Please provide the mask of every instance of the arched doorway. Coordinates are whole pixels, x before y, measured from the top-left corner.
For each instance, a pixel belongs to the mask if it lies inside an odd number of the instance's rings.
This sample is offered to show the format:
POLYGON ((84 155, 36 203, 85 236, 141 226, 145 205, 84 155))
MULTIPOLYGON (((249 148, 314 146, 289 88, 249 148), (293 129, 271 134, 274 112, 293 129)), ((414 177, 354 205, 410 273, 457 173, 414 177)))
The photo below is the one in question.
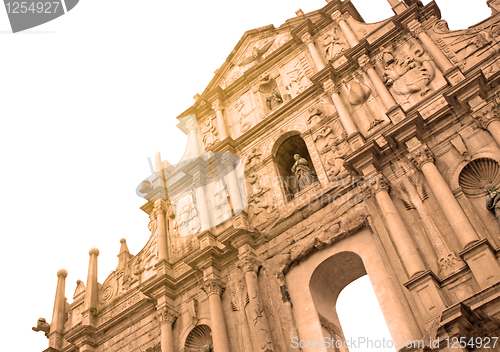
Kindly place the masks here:
POLYGON ((185 347, 184 352, 213 352, 212 332, 209 326, 205 325, 198 325, 189 333, 186 339, 185 343, 185 347))

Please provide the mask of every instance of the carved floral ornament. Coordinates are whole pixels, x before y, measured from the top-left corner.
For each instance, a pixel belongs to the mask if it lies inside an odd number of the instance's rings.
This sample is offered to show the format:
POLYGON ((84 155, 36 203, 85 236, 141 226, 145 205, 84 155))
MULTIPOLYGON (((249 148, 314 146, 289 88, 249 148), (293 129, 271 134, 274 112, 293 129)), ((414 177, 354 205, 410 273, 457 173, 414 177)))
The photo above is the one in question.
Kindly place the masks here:
POLYGON ((363 190, 368 192, 373 196, 374 196, 379 192, 383 191, 388 192, 390 191, 390 184, 388 180, 381 174, 378 174, 371 177, 360 186, 364 189, 363 190))
POLYGON ((251 256, 247 256, 245 257, 240 259, 239 264, 238 262, 237 266, 243 273, 252 272, 250 271, 257 272, 258 269, 260 265, 260 261, 255 257, 251 256))
POLYGON ((158 314, 160 318, 161 323, 167 323, 172 324, 175 322, 179 315, 175 310, 169 307, 164 307, 158 310, 158 314))

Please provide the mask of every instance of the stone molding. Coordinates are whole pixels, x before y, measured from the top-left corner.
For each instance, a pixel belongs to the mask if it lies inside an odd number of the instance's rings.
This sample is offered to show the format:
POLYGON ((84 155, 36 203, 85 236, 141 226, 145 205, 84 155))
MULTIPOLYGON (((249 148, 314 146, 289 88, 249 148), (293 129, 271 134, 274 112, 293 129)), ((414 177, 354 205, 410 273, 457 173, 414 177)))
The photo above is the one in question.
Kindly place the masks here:
POLYGON ((429 147, 425 144, 423 144, 408 154, 407 157, 413 164, 418 170, 421 170, 422 166, 428 162, 433 163, 434 161, 434 156, 432 152, 429 147))
POLYGON ((498 109, 492 101, 481 108, 471 114, 471 115, 478 127, 482 129, 487 130, 489 124, 495 121, 500 121, 500 115, 498 109))
POLYGON ((213 294, 217 294, 217 295, 221 296, 223 292, 224 292, 226 287, 225 283, 222 280, 215 278, 213 279, 204 279, 201 283, 201 289, 209 296, 213 294))

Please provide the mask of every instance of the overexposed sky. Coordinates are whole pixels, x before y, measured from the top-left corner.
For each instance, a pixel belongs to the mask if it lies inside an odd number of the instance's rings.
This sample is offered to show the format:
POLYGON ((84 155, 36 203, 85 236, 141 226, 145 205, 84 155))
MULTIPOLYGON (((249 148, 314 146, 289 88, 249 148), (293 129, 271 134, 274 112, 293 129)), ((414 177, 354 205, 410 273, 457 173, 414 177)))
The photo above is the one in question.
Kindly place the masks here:
MULTIPOLYGON (((201 93, 246 30, 270 24, 280 25, 300 8, 307 13, 327 4, 324 0, 181 1, 81 0, 77 7, 63 17, 25 32, 12 35, 5 11, 0 10, 0 40, 2 51, 0 66, 0 149, 2 165, 0 180, 3 187, 0 228, 3 240, 0 265, 3 269, 1 289, 3 305, 0 327, 3 337, 1 350, 42 352, 49 343, 43 334, 30 331, 40 316, 51 320, 58 268, 68 269, 66 295, 71 303, 77 279, 86 281, 89 248, 99 247, 99 281, 103 282, 107 275, 116 268, 120 237, 126 238, 131 253, 136 254, 149 238, 148 217, 138 208, 144 203, 135 193, 136 186, 150 174, 147 157, 153 158, 156 151, 172 163, 176 163, 184 151, 186 138, 175 126, 176 116, 192 105, 194 93, 201 93)), ((491 15, 485 0, 436 0, 451 29, 465 28, 491 15)), ((386 0, 353 0, 366 22, 376 22, 393 15, 386 0)))

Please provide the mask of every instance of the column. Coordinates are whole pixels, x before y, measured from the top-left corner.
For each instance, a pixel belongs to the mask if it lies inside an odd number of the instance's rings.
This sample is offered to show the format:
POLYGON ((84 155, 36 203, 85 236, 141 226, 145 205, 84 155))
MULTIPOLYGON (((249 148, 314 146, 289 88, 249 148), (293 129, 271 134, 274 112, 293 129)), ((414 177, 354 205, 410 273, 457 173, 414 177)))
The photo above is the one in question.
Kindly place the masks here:
POLYGON ((426 269, 424 264, 408 231, 389 194, 389 183, 383 175, 374 175, 369 181, 368 185, 378 204, 381 210, 383 217, 388 228, 397 251, 408 274, 409 278, 420 272, 424 272, 426 269))
POLYGON ((423 45, 426 50, 434 60, 436 64, 445 75, 449 70, 454 69, 454 65, 450 62, 446 56, 433 41, 422 28, 421 23, 416 20, 414 20, 408 24, 408 28, 412 33, 414 35, 419 38, 423 45))
POLYGON ((174 349, 172 330, 172 326, 178 317, 178 313, 173 309, 169 307, 164 307, 159 310, 159 314, 161 321, 161 352, 175 352, 174 349))
POLYGON ((188 137, 188 143, 190 146, 191 155, 191 159, 193 159, 201 156, 202 152, 201 151, 200 144, 201 137, 198 132, 199 128, 195 115, 191 115, 190 117, 186 117, 187 121, 186 122, 186 126, 189 132, 188 137))
POLYGON ((358 62, 361 68, 367 73, 377 92, 379 96, 380 96, 387 111, 392 108, 398 105, 380 77, 377 73, 374 68, 370 62, 370 58, 365 54, 358 59, 358 62))
POLYGON ((223 281, 214 277, 213 279, 204 279, 201 288, 208 296, 210 311, 210 316, 214 349, 215 352, 230 352, 227 332, 225 320, 223 312, 221 299, 220 297, 225 289, 225 285, 223 281))
POLYGON ((220 141, 222 141, 228 137, 228 134, 222 111, 223 107, 220 100, 216 99, 212 104, 212 108, 216 113, 217 128, 219 136, 220 141))
POLYGON ((89 260, 88 275, 87 279, 85 295, 84 300, 84 309, 87 310, 91 308, 97 308, 98 300, 98 281, 97 275, 98 271, 97 269, 99 250, 96 248, 92 248, 89 252, 89 260))
POLYGON ((499 147, 500 145, 500 114, 494 103, 490 102, 484 106, 474 109, 475 110, 471 115, 476 123, 478 127, 479 127, 490 132, 490 133, 496 142, 499 147))
POLYGON ((154 204, 154 208, 153 212, 156 218, 157 229, 156 231, 158 250, 158 261, 168 260, 168 248, 167 241, 166 224, 165 217, 166 207, 165 202, 161 199, 157 199, 154 204))
POLYGON ((356 46, 359 42, 357 38, 349 25, 346 21, 346 18, 350 16, 350 14, 349 13, 341 14, 341 12, 337 10, 331 16, 333 20, 337 22, 344 35, 344 36, 351 47, 352 47, 356 46))
POLYGON ((264 352, 272 352, 274 350, 270 334, 269 324, 261 306, 259 289, 258 284, 257 271, 259 263, 257 259, 251 255, 246 255, 245 257, 241 258, 238 264, 238 268, 244 273, 249 297, 249 303, 251 315, 250 318, 254 323, 253 327, 255 335, 257 338, 259 351, 264 352))
POLYGON ((310 33, 306 33, 301 37, 302 41, 306 44, 312 57, 318 71, 318 72, 322 70, 325 66, 325 64, 323 58, 319 53, 316 47, 314 42, 311 37, 310 33))
MULTIPOLYGON (((230 195, 231 204, 234 214, 235 215, 241 212, 244 207, 242 199, 238 185, 238 181, 235 166, 233 160, 233 155, 229 153, 225 153, 222 157, 222 165, 226 168, 227 172, 226 177, 229 195, 230 195)), ((240 162, 244 162, 243 160, 240 162)))
POLYGON ((339 118, 346 132, 348 137, 359 132, 354 122, 351 117, 349 112, 343 103, 340 97, 338 87, 336 87, 333 81, 330 79, 323 83, 324 89, 331 97, 339 115, 339 118))
POLYGON ((60 269, 57 273, 58 278, 57 283, 55 299, 53 311, 52 320, 50 326, 50 331, 48 336, 49 340, 49 346, 58 350, 62 349, 62 339, 64 323, 65 307, 66 300, 65 299, 65 279, 67 276, 67 271, 64 269, 60 269))
POLYGON ((207 206, 207 202, 205 194, 205 176, 203 171, 198 171, 193 174, 193 187, 195 188, 196 196, 196 206, 199 212, 201 224, 201 231, 199 232, 206 230, 210 228, 210 219, 207 206))
POLYGON ((433 155, 430 149, 424 144, 416 143, 408 145, 410 152, 407 157, 423 173, 443 212, 463 248, 472 243, 479 240, 479 238, 465 214, 453 194, 448 185, 435 165, 433 155))

